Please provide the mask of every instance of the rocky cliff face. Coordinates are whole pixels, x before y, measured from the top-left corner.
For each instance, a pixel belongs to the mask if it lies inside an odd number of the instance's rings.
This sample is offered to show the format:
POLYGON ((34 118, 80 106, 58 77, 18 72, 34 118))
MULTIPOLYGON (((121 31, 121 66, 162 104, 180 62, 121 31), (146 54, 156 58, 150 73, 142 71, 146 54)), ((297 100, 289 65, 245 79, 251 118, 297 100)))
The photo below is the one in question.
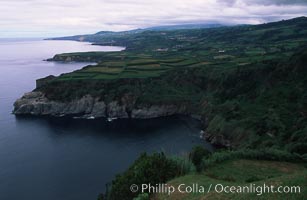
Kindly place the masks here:
POLYGON ((187 114, 184 106, 180 107, 173 105, 157 105, 137 106, 126 99, 119 101, 112 101, 107 103, 91 96, 87 95, 79 99, 68 102, 61 102, 49 100, 42 92, 31 92, 25 94, 22 98, 18 99, 14 104, 14 109, 13 113, 17 115, 38 115, 61 116, 70 115, 74 116, 78 116, 86 118, 97 118, 101 117, 118 118, 135 118, 139 119, 154 118, 163 116, 167 116, 177 114, 187 114))
POLYGON ((234 146, 234 144, 232 144, 232 142, 223 135, 219 134, 220 135, 212 134, 207 133, 209 132, 201 131, 201 138, 202 138, 209 142, 215 146, 220 147, 226 147, 228 148, 234 146))

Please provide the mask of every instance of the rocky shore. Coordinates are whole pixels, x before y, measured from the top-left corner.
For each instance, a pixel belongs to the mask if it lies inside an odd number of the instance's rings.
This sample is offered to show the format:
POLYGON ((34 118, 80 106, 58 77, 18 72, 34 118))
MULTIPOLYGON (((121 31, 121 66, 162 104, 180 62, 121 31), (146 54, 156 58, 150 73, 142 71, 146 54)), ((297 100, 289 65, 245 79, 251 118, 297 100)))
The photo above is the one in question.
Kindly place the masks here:
MULTIPOLYGON (((24 94, 21 98, 16 100, 14 107, 13 114, 18 115, 48 116, 60 117, 67 116, 89 119, 101 118, 118 119, 116 118, 127 119, 147 119, 168 116, 179 114, 189 115, 194 118, 196 117, 188 112, 184 106, 180 107, 173 105, 149 105, 140 107, 136 105, 132 106, 125 102, 112 101, 107 103, 91 96, 87 95, 79 99, 68 102, 61 102, 47 99, 44 93, 35 91, 24 94)), ((214 135, 210 134, 205 131, 200 131, 200 137, 216 146, 231 147, 231 142, 221 135, 214 135)), ((204 119, 201 123, 205 124, 204 119)))
POLYGON ((98 118, 102 117, 113 118, 123 118, 146 119, 159 117, 168 116, 176 114, 187 114, 185 107, 180 107, 173 105, 149 105, 140 107, 136 105, 132 106, 125 102, 112 101, 107 103, 91 96, 87 95, 79 99, 74 100, 69 102, 62 102, 50 100, 41 92, 30 92, 25 94, 19 99, 14 103, 14 107, 13 114, 20 115, 34 115, 39 116, 43 115, 56 116, 77 116, 87 118, 98 118))

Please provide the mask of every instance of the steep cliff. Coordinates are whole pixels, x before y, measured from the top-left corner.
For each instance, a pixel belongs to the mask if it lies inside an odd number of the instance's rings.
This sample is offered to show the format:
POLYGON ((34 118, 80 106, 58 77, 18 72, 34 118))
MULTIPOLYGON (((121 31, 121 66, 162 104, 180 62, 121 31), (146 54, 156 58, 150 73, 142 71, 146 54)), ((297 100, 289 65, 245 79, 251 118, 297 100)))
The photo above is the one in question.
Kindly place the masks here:
POLYGON ((185 114, 187 113, 184 107, 179 107, 175 105, 149 105, 141 107, 128 105, 132 102, 124 102, 112 101, 107 103, 91 96, 92 95, 86 95, 79 99, 67 102, 62 102, 58 101, 50 100, 46 97, 44 93, 40 92, 31 92, 26 94, 14 103, 14 109, 13 113, 17 115, 39 115, 62 116, 76 116, 86 118, 98 118, 102 117, 115 118, 132 118, 141 119, 154 118, 164 116, 168 116, 176 114, 185 114))
MULTIPOLYGON (((152 118, 180 114, 190 115, 195 114, 202 116, 203 127, 205 131, 204 138, 217 145, 231 147, 242 146, 253 147, 260 146, 283 145, 295 152, 304 152, 306 137, 307 98, 306 89, 306 60, 307 54, 305 50, 298 52, 289 59, 259 63, 247 65, 242 68, 235 66, 230 70, 220 73, 209 66, 201 68, 183 68, 174 70, 157 78, 122 78, 107 80, 82 79, 74 80, 68 79, 63 75, 59 77, 50 77, 37 81, 37 88, 32 92, 26 94, 15 102, 13 113, 17 115, 28 114, 32 115, 73 116, 88 118, 106 117, 111 118, 152 118)), ((83 68, 84 72, 90 68, 83 68)))

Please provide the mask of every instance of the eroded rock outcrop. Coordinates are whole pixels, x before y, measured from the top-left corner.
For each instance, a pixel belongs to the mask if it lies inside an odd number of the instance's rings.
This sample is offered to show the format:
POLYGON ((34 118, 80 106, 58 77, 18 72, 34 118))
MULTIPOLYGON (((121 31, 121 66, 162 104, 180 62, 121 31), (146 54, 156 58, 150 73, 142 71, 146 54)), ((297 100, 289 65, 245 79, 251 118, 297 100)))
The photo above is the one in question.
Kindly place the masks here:
POLYGON ((31 92, 24 94, 25 95, 14 103, 14 109, 13 113, 17 115, 27 114, 34 115, 50 115, 54 116, 73 115, 79 115, 101 117, 105 117, 106 112, 106 105, 102 102, 101 102, 94 98, 89 95, 85 96, 80 99, 69 102, 65 102, 51 101, 45 97, 45 95, 41 92, 31 92))
POLYGON ((186 114, 186 108, 183 106, 179 107, 174 105, 156 105, 136 106, 134 100, 128 101, 126 97, 121 99, 125 101, 112 101, 107 103, 91 96, 87 95, 79 99, 68 102, 62 102, 50 100, 41 92, 31 92, 26 94, 14 103, 14 109, 13 113, 17 115, 39 115, 62 116, 68 115, 84 117, 92 117, 97 118, 101 117, 120 118, 128 118, 143 119, 154 118, 164 116, 168 116, 176 114, 186 114))
POLYGON ((204 131, 201 132, 201 137, 212 144, 218 147, 230 147, 234 145, 231 142, 231 140, 227 139, 224 135, 220 134, 209 134, 208 132, 204 131))

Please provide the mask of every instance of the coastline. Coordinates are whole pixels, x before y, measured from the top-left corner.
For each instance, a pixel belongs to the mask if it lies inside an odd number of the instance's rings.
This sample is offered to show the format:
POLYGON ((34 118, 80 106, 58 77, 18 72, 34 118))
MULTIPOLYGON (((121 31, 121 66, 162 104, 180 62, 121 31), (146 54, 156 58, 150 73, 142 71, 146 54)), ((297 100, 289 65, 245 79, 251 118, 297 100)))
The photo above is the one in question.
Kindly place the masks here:
POLYGON ((128 106, 116 101, 106 103, 88 95, 80 99, 69 102, 63 102, 51 101, 46 98, 42 92, 31 92, 26 94, 14 103, 14 109, 12 113, 19 116, 55 117, 58 118, 66 117, 70 118, 90 120, 97 119, 105 120, 110 122, 114 120, 147 120, 180 115, 186 116, 199 121, 201 125, 200 138, 218 148, 229 148, 232 146, 231 142, 222 135, 211 135, 206 132, 206 124, 205 117, 200 115, 189 112, 186 107, 180 107, 173 105, 153 105, 145 107, 129 108, 132 110, 128 110, 128 106))

